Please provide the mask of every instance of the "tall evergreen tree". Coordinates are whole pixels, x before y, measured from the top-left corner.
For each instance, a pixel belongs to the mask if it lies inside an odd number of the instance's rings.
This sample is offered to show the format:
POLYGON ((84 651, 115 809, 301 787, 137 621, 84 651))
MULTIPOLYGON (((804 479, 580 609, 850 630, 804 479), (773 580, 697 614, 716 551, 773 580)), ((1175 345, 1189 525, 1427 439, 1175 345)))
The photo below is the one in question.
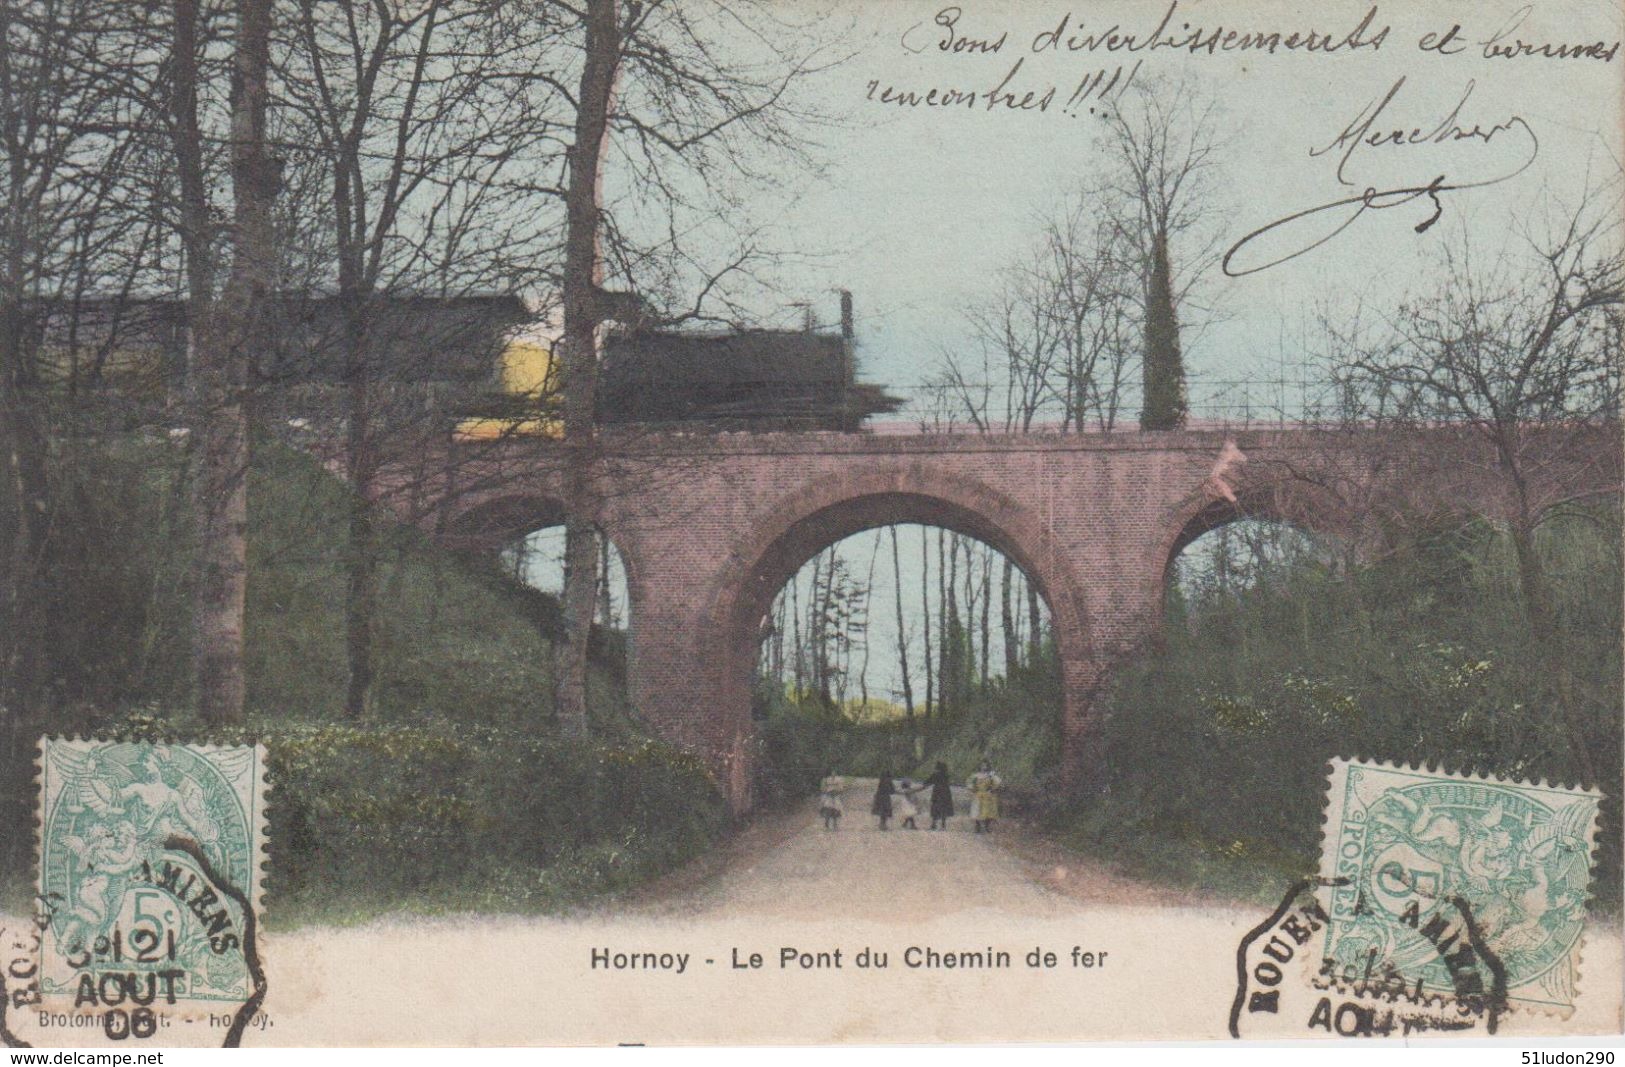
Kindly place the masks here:
POLYGON ((1142 373, 1144 405, 1140 418, 1141 428, 1145 430, 1174 430, 1184 426, 1188 409, 1187 393, 1169 258, 1166 231, 1160 230, 1153 235, 1151 261, 1147 287, 1142 373))

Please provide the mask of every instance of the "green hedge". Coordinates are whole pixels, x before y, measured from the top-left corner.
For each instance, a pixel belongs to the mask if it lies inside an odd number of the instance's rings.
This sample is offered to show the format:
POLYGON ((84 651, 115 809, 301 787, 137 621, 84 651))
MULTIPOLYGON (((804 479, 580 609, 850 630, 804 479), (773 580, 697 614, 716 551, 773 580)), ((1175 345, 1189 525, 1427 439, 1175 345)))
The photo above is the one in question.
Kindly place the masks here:
MULTIPOLYGON (((266 884, 268 917, 274 922, 370 915, 389 908, 535 911, 565 907, 636 884, 704 851, 727 827, 727 811, 708 772, 695 758, 657 741, 599 746, 493 727, 275 723, 221 741, 258 739, 266 746, 271 790, 268 800, 270 869, 266 884)), ((171 729, 151 718, 133 717, 124 730, 161 738, 171 729)), ((0 837, 29 833, 11 804, 0 837)))
POLYGON ((337 724, 281 729, 266 737, 274 789, 270 806, 273 837, 272 898, 322 898, 335 893, 380 898, 434 888, 471 896, 475 906, 527 908, 572 904, 597 893, 623 888, 702 851, 725 828, 725 808, 706 770, 690 756, 656 741, 605 747, 487 727, 389 727, 365 729, 337 724))

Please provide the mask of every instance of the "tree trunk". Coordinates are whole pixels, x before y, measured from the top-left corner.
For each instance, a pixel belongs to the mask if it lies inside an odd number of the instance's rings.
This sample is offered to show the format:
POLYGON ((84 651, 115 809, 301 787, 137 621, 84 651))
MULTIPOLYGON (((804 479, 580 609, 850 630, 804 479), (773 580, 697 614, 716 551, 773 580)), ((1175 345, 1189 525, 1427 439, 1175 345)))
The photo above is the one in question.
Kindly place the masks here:
POLYGON ((980 655, 980 684, 983 689, 987 688, 990 671, 990 619, 991 591, 991 550, 983 545, 982 554, 980 633, 981 644, 980 655))
POLYGON ((1567 657, 1548 581, 1534 541, 1534 522, 1526 507, 1521 507, 1521 514, 1511 525, 1520 588, 1533 643, 1553 680, 1564 724, 1567 743, 1584 783, 1595 786, 1598 782, 1589 739, 1577 702, 1572 668, 1567 657))
POLYGON ((933 660, 933 648, 931 623, 932 613, 929 593, 930 585, 928 529, 921 526, 921 548, 922 578, 921 585, 925 689, 924 712, 928 722, 936 705, 934 686, 935 674, 933 660))
POLYGON ((1029 631, 1029 663, 1036 663, 1042 652, 1042 619, 1040 607, 1040 599, 1038 591, 1030 580, 1026 584, 1029 631))
POLYGON ((792 579, 790 586, 791 603, 789 613, 793 629, 792 638, 794 681, 794 699, 799 704, 806 689, 806 667, 801 626, 801 611, 799 595, 799 575, 792 579))
POLYGON ((822 590, 820 591, 817 563, 815 558, 814 584, 816 627, 812 641, 815 671, 815 683, 821 704, 826 708, 832 707, 831 683, 830 632, 829 626, 834 598, 835 554, 833 546, 827 553, 828 570, 824 573, 822 590))
POLYGON ((345 700, 345 714, 354 721, 367 717, 374 675, 374 639, 378 594, 376 532, 370 497, 374 465, 371 450, 370 370, 364 349, 366 342, 360 331, 352 331, 352 364, 347 391, 347 474, 350 489, 345 568, 346 581, 345 622, 348 681, 345 700))
POLYGON ((772 634, 770 646, 770 665, 769 675, 782 690, 786 664, 784 654, 784 630, 786 614, 786 597, 782 591, 774 600, 771 618, 772 634))
POLYGON ((587 712, 587 680, 590 648, 591 624, 594 613, 598 556, 598 534, 593 524, 571 517, 566 520, 565 568, 562 609, 564 618, 565 640, 561 646, 555 683, 559 721, 562 731, 571 736, 586 736, 589 731, 587 712))
POLYGON ((1015 570, 1013 561, 1006 557, 1003 564, 1001 587, 1001 621, 1006 681, 1013 679, 1018 669, 1019 646, 1012 600, 1012 588, 1015 570))
POLYGON ((591 472, 595 457, 595 402, 598 331, 602 323, 600 233, 601 171, 620 50, 618 0, 586 0, 584 61, 579 87, 567 187, 562 339, 563 437, 568 465, 565 586, 562 596, 564 639, 556 651, 555 706, 561 730, 568 735, 583 736, 588 732, 586 678, 597 577, 597 532, 592 522, 591 472))
MULTIPOLYGON (((260 332, 260 317, 274 282, 275 265, 272 208, 280 181, 279 169, 266 150, 266 126, 271 0, 237 0, 237 36, 232 76, 231 167, 234 205, 232 270, 220 299, 211 310, 193 318, 196 345, 199 470, 197 481, 198 552, 195 615, 195 651, 198 712, 206 723, 240 722, 244 714, 243 623, 247 570, 247 492, 248 443, 245 396, 248 385, 249 344, 260 332)), ((196 7, 184 1, 177 4, 177 99, 184 113, 178 148, 183 190, 193 199, 184 210, 193 242, 208 239, 195 228, 206 225, 200 144, 196 137, 196 7)), ((211 273, 205 261, 193 281, 193 296, 205 296, 211 273)))
POLYGON ((6 529, 9 551, 6 556, 4 660, 0 680, 0 712, 7 713, 7 731, 21 735, 25 724, 38 709, 46 670, 46 591, 44 585, 46 546, 51 523, 48 441, 41 419, 44 400, 37 388, 36 355, 26 338, 30 335, 18 299, 7 299, 0 311, 0 428, 5 434, 11 509, 6 529))
POLYGON ((938 593, 937 704, 938 710, 944 712, 951 710, 953 697, 951 688, 950 645, 948 618, 948 606, 951 586, 945 537, 945 531, 939 528, 937 532, 938 593))
POLYGON ((852 630, 854 639, 861 642, 862 658, 859 677, 861 704, 867 714, 868 704, 867 676, 871 650, 868 634, 869 606, 874 587, 874 575, 882 532, 877 528, 876 538, 871 547, 867 576, 854 615, 852 630))
POLYGON ((375 674, 374 648, 378 595, 378 546, 371 499, 377 463, 372 416, 373 384, 368 318, 371 311, 365 276, 364 222, 360 219, 365 198, 354 177, 358 162, 358 149, 353 142, 341 148, 333 169, 333 200, 338 261, 338 293, 343 313, 344 370, 346 414, 346 476, 350 493, 344 565, 346 583, 344 608, 347 679, 344 712, 353 721, 367 717, 375 674))
POLYGON ((954 661, 956 677, 955 700, 963 702, 969 693, 971 676, 975 667, 975 594, 972 582, 974 568, 969 545, 956 533, 950 540, 950 567, 958 578, 958 592, 954 598, 955 618, 958 622, 954 661))
MULTIPOLYGON (((30 331, 19 301, 9 300, 0 312, 0 417, 5 418, 11 497, 17 521, 12 532, 11 579, 8 601, 17 613, 32 614, 43 600, 23 592, 40 575, 50 523, 48 439, 42 424, 44 398, 39 392, 35 353, 26 339, 30 331)), ((0 704, 11 706, 17 693, 32 694, 42 662, 44 633, 38 627, 25 631, 20 624, 7 636, 10 643, 10 667, 5 683, 9 698, 0 695, 0 704)))
POLYGON ((947 555, 945 567, 939 557, 939 568, 944 582, 941 664, 940 703, 944 710, 958 710, 961 706, 961 678, 963 633, 958 608, 958 537, 939 530, 939 555, 945 538, 947 555))
POLYGON ((230 341, 224 338, 224 328, 215 328, 200 351, 203 407, 197 481, 198 547, 195 617, 195 648, 198 713, 205 722, 213 724, 240 722, 244 713, 243 625, 246 585, 247 518, 246 511, 246 422, 240 400, 235 399, 230 341), (229 364, 211 366, 217 357, 229 364))
MULTIPOLYGON (((30 234, 27 187, 30 179, 28 161, 16 152, 8 152, 5 206, 7 243, 0 303, 0 433, 4 438, 9 505, 0 516, 0 536, 6 549, 1 567, 4 632, 0 634, 0 728, 0 755, 10 757, 24 742, 46 672, 47 620, 44 575, 46 541, 50 528, 48 439, 44 424, 43 397, 38 389, 38 354, 25 305, 29 292, 29 244, 43 235, 30 234)), ((8 105, 3 112, 5 144, 19 145, 25 142, 26 109, 8 105)), ((11 7, 0 4, 0 28, 8 38, 13 29, 11 7)))
POLYGON ((897 640, 902 691, 906 718, 911 728, 915 714, 913 692, 909 670, 908 649, 902 600, 903 588, 900 573, 900 554, 896 524, 889 527, 893 559, 895 604, 896 608, 897 640))
POLYGON ((598 614, 602 626, 607 629, 613 625, 613 601, 610 580, 610 556, 611 546, 608 538, 601 535, 597 538, 599 544, 598 575, 598 614))

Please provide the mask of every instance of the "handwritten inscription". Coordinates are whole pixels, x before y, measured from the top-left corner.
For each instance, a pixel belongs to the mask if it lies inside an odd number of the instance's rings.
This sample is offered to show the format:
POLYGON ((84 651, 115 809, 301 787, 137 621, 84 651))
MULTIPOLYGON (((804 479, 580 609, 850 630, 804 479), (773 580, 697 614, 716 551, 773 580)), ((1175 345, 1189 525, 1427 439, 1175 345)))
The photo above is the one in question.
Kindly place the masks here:
POLYGON ((973 87, 935 87, 924 90, 903 89, 874 80, 868 83, 866 98, 873 102, 910 108, 921 107, 961 107, 969 109, 980 107, 990 111, 1001 108, 1014 111, 1047 111, 1054 102, 1058 91, 1052 84, 1036 89, 1022 89, 1017 81, 1024 60, 1018 58, 1000 80, 989 88, 979 90, 973 87))
POLYGON ((1562 42, 1522 39, 1521 28, 1533 10, 1532 5, 1519 9, 1508 22, 1482 43, 1482 56, 1493 59, 1508 58, 1585 59, 1612 62, 1620 50, 1620 41, 1562 42))
MULTIPOLYGON (((863 103, 902 110, 973 112, 1006 116, 1094 116, 1111 120, 1131 88, 1184 59, 1233 56, 1253 63, 1273 56, 1336 57, 1388 55, 1390 70, 1403 55, 1434 72, 1466 60, 1518 63, 1612 63, 1620 56, 1620 40, 1590 36, 1581 26, 1537 27, 1529 4, 1504 17, 1410 27, 1403 36, 1384 18, 1380 4, 1348 9, 1342 16, 1300 9, 1279 13, 1264 9, 1228 17, 1223 3, 1197 6, 1189 0, 1169 0, 1140 22, 1107 21, 1093 8, 1064 9, 1019 20, 1004 9, 965 3, 941 7, 932 18, 909 25, 897 39, 903 53, 930 61, 926 71, 867 81, 863 103), (1078 59, 1095 61, 1079 71, 1078 59)), ((1533 119, 1505 105, 1492 112, 1474 99, 1480 83, 1471 76, 1416 88, 1418 70, 1394 70, 1388 85, 1329 130, 1305 138, 1304 152, 1331 164, 1332 197, 1256 226, 1232 245, 1221 261, 1224 272, 1235 277, 1257 273, 1319 248, 1377 211, 1415 211, 1413 230, 1424 234, 1442 217, 1447 201, 1461 193, 1506 182, 1529 169, 1541 150, 1533 119)))
MULTIPOLYGON (((865 83, 863 102, 890 107, 1074 114, 1122 94, 1148 57, 1174 60, 1181 57, 1375 54, 1395 42, 1393 26, 1382 20, 1380 6, 1373 5, 1343 26, 1271 24, 1269 15, 1249 13, 1250 24, 1197 19, 1181 5, 1187 0, 1170 0, 1157 19, 1136 25, 1092 23, 1074 11, 1064 11, 1054 23, 1020 25, 998 21, 974 6, 953 5, 940 8, 930 20, 911 24, 899 36, 901 52, 952 64, 957 73, 945 77, 938 72, 925 85, 875 79, 865 83), (1081 56, 1122 54, 1122 61, 1082 72, 1047 73, 1048 68, 1033 69, 1027 60, 1058 62, 1081 56), (997 69, 973 66, 992 57, 1004 57, 997 69)), ((1483 58, 1613 62, 1620 52, 1620 40, 1545 40, 1525 30, 1532 8, 1526 5, 1489 33, 1477 38, 1460 23, 1424 32, 1414 42, 1416 53, 1440 57, 1466 55, 1483 58)), ((1497 131, 1483 127, 1486 141, 1497 131)))
POLYGON ((934 84, 906 84, 875 79, 866 82, 863 99, 866 103, 906 109, 939 109, 1055 113, 1075 116, 1087 113, 1110 117, 1107 105, 1127 91, 1143 63, 1143 54, 1208 55, 1236 52, 1302 52, 1322 54, 1380 49, 1392 31, 1378 20, 1378 8, 1372 5, 1354 25, 1344 29, 1248 27, 1192 22, 1182 15, 1181 0, 1170 0, 1157 21, 1136 29, 1116 23, 1092 29, 1069 11, 1054 26, 1027 33, 1014 26, 980 19, 974 10, 956 4, 939 9, 930 21, 911 24, 899 37, 900 50, 911 55, 937 58, 956 66, 1002 55, 1006 61, 995 71, 934 77, 934 84), (1125 61, 1078 72, 1069 69, 1064 80, 1028 71, 1027 61, 1092 54, 1126 53, 1125 61))
POLYGON ((905 50, 918 53, 932 47, 939 52, 951 54, 973 53, 978 54, 997 53, 1003 49, 1009 38, 1008 30, 999 33, 997 37, 978 39, 963 35, 958 31, 958 25, 963 15, 963 9, 959 7, 947 7, 937 13, 932 23, 940 32, 935 41, 929 45, 913 40, 924 24, 914 26, 904 33, 902 43, 905 50))
MULTIPOLYGON (((1023 111, 1046 111, 1057 102, 1058 90, 1053 84, 1037 88, 1012 88, 1021 72, 1023 60, 1018 59, 997 84, 985 89, 978 89, 971 85, 956 87, 934 87, 923 90, 902 88, 872 80, 867 84, 866 100, 902 108, 953 108, 993 111, 999 109, 1023 111)), ((1060 110, 1064 113, 1074 114, 1085 108, 1093 112, 1090 101, 1106 101, 1126 90, 1140 68, 1137 63, 1126 69, 1121 65, 1091 71, 1081 78, 1060 110)))
POLYGON ((1124 32, 1120 23, 1095 31, 1085 30, 1068 12, 1054 29, 1039 33, 1033 40, 1032 51, 1061 50, 1068 52, 1124 51, 1137 52, 1168 50, 1196 55, 1258 51, 1270 54, 1301 51, 1327 54, 1344 51, 1379 50, 1389 36, 1390 27, 1376 24, 1378 9, 1373 5, 1353 29, 1341 33, 1309 28, 1234 27, 1222 24, 1206 25, 1181 19, 1179 0, 1172 0, 1153 30, 1148 33, 1124 32))
MULTIPOLYGON (((1377 23, 1378 7, 1372 6, 1353 28, 1342 32, 1311 28, 1238 27, 1219 24, 1192 23, 1181 16, 1180 0, 1171 0, 1158 21, 1136 30, 1124 28, 1120 22, 1092 30, 1068 11, 1054 27, 1037 33, 1030 40, 1029 52, 1184 52, 1194 55, 1241 51, 1330 53, 1380 49, 1392 30, 1377 23)), ((901 36, 904 51, 918 53, 930 50, 952 54, 984 54, 1003 51, 1013 37, 1010 28, 972 34, 961 28, 966 12, 956 5, 940 10, 931 22, 937 36, 926 41, 924 24, 913 25, 901 36)))

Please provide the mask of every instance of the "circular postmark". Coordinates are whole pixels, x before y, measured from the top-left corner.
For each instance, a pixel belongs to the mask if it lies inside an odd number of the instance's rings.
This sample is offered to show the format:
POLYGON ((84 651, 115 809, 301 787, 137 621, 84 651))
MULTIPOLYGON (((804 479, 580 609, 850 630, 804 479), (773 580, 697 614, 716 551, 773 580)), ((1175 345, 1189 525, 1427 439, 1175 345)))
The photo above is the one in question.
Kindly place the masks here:
POLYGON ((1469 983, 1458 979, 1458 996, 1446 998, 1406 979, 1372 952, 1358 960, 1359 968, 1334 974, 1334 961, 1319 954, 1320 939, 1333 921, 1317 894, 1350 887, 1349 877, 1307 878, 1291 885, 1275 912, 1243 937, 1237 949, 1237 987, 1227 1026, 1232 1037, 1284 1037, 1405 1038, 1427 1032, 1457 1032, 1476 1029, 1493 1036, 1507 1002, 1503 969, 1484 940, 1466 902, 1458 898, 1443 904, 1456 910, 1468 956, 1481 970, 1471 983, 1476 992, 1464 992, 1469 983))

